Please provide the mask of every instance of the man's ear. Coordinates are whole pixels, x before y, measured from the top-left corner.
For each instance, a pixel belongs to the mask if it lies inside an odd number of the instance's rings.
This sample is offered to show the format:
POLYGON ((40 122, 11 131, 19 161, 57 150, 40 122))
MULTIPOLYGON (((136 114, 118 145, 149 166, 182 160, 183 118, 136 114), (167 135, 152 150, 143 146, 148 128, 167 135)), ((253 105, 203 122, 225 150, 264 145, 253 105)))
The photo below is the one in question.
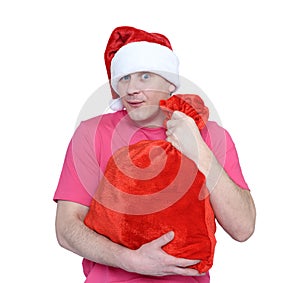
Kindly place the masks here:
POLYGON ((169 88, 169 92, 172 93, 174 92, 176 88, 175 85, 171 84, 170 84, 169 88))

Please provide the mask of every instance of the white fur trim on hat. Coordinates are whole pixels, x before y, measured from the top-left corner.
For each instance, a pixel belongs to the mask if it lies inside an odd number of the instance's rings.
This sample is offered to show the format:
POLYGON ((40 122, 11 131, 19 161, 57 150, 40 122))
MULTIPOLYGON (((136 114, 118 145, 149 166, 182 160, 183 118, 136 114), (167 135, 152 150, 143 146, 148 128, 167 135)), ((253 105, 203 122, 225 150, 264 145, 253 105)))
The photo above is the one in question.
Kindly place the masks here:
POLYGON ((161 76, 176 86, 176 90, 180 86, 179 75, 179 60, 173 51, 167 47, 159 44, 143 41, 139 42, 133 42, 126 45, 119 49, 117 53, 114 56, 111 62, 111 84, 114 90, 118 93, 117 86, 118 82, 122 77, 132 73, 146 71, 152 72, 161 76))
POLYGON ((115 99, 111 99, 109 105, 110 109, 114 111, 119 111, 123 109, 124 108, 121 98, 117 98, 115 99))

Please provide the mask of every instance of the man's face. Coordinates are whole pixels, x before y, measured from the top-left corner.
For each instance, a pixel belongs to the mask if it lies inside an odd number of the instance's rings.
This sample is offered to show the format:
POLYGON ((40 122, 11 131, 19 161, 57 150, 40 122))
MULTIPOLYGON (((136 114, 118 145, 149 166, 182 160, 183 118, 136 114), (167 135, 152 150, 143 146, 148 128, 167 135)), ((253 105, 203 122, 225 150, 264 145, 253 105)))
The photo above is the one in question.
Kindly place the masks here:
POLYGON ((149 72, 138 72, 122 77, 118 83, 118 92, 127 111, 131 119, 137 123, 142 127, 156 127, 162 125, 165 118, 159 106, 159 101, 168 99, 170 95, 170 92, 174 91, 175 87, 169 82, 160 76, 149 72))

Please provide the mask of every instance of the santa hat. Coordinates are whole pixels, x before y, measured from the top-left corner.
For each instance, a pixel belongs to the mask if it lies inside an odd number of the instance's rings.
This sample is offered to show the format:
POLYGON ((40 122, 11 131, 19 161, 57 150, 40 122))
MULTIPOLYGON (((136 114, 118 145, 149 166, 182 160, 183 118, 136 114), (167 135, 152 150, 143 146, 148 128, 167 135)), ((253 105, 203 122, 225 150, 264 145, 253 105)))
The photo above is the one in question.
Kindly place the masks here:
MULTIPOLYGON (((111 86, 113 99, 118 98, 117 89, 118 81, 124 76, 135 72, 146 71, 152 72, 161 76, 178 88, 180 84, 178 71, 179 63, 177 56, 173 52, 172 47, 167 37, 161 34, 155 33, 149 33, 142 30, 127 26, 122 26, 114 29, 108 41, 104 56, 107 73, 111 86)), ((115 110, 123 109, 119 101, 114 100, 111 104, 111 108, 115 110)))

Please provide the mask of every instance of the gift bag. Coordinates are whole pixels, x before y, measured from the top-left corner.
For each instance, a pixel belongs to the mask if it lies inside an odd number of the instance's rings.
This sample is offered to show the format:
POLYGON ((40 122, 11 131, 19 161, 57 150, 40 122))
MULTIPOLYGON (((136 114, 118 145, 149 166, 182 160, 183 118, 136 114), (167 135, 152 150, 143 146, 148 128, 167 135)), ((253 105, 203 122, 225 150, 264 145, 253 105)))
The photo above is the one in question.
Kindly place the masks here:
MULTIPOLYGON (((175 235, 173 240, 163 247, 164 251, 173 256, 190 259, 198 259, 202 261, 191 267, 196 269, 201 273, 209 270, 213 263, 214 250, 216 245, 215 232, 216 228, 214 213, 211 206, 208 192, 205 183, 205 177, 197 168, 193 161, 185 156, 168 142, 164 140, 158 140, 152 141, 146 140, 118 149, 109 160, 104 175, 94 196, 89 210, 84 221, 87 226, 100 234, 104 235, 114 242, 132 249, 137 249, 142 245, 155 239, 170 231, 174 231, 175 235)), ((173 111, 178 110, 192 117, 200 130, 204 127, 208 117, 208 110, 199 96, 195 95, 175 95, 165 101, 161 101, 160 106, 166 115, 166 119, 170 118, 173 111)))

